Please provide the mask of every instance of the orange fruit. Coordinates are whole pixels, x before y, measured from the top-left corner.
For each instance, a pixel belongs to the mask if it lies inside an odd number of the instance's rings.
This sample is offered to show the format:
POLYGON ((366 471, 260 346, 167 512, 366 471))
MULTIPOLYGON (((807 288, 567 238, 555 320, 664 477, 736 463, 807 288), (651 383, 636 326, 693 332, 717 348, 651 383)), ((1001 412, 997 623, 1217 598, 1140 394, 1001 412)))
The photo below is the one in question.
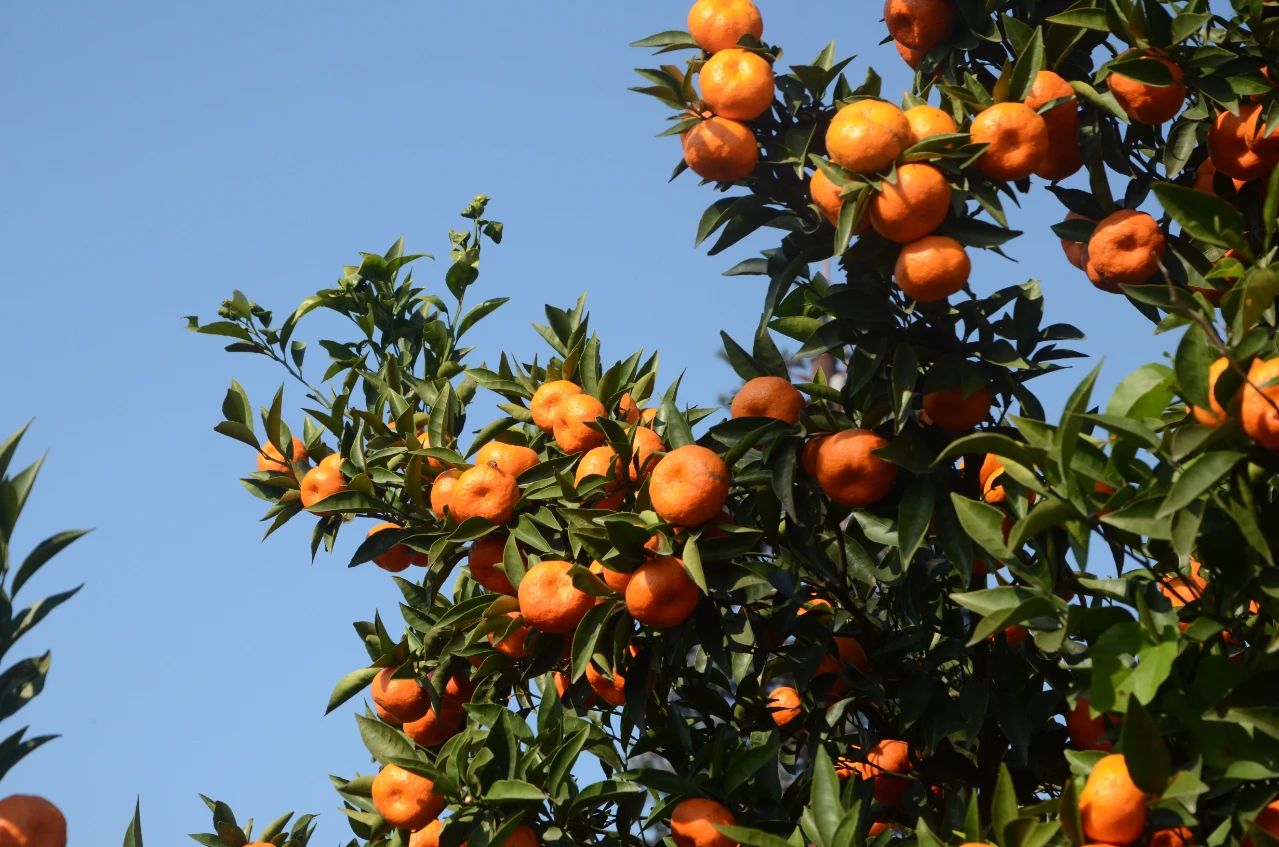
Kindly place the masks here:
POLYGON ((590 572, 600 578, 605 584, 616 592, 624 594, 633 576, 632 572, 623 572, 610 569, 598 561, 593 561, 589 568, 590 572))
POLYGON ((386 765, 375 778, 372 785, 372 800, 378 813, 393 827, 414 830, 421 829, 438 817, 444 806, 444 798, 434 792, 434 782, 428 778, 415 774, 396 765, 386 765))
POLYGON ((681 559, 671 556, 660 556, 648 560, 635 571, 624 592, 627 609, 636 621, 656 629, 668 629, 680 625, 693 613, 700 599, 700 590, 688 575, 681 559))
POLYGON ((970 127, 970 136, 973 143, 984 143, 989 145, 977 160, 977 168, 985 175, 995 180, 1012 181, 1028 177, 1040 167, 1049 151, 1049 135, 1047 122, 1025 103, 1004 102, 992 105, 975 116, 970 127))
POLYGON ((963 432, 974 428, 987 419, 991 410, 993 394, 989 386, 983 386, 971 394, 965 395, 962 386, 924 394, 922 403, 924 412, 935 426, 950 432, 963 432))
POLYGON ((1153 832, 1149 838, 1148 847, 1188 847, 1194 843, 1194 836, 1190 829, 1184 826, 1180 827, 1159 829, 1153 832))
POLYGON ((877 802, 889 807, 899 806, 903 795, 910 783, 899 775, 909 774, 913 769, 910 759, 910 750, 905 741, 885 739, 878 742, 867 751, 865 775, 875 779, 874 795, 877 802))
POLYGON ((1133 122, 1150 125, 1161 124, 1175 117, 1185 102, 1187 90, 1184 81, 1184 76, 1179 66, 1165 57, 1147 50, 1142 56, 1162 63, 1169 71, 1173 79, 1172 85, 1156 86, 1127 77, 1120 73, 1111 73, 1107 79, 1108 86, 1117 103, 1133 122))
MULTIPOLYGON (((1253 821, 1254 826, 1265 832, 1273 838, 1279 839, 1279 799, 1275 799, 1260 811, 1253 821)), ((1246 835, 1242 840, 1243 847, 1253 847, 1253 840, 1250 835, 1246 835)))
POLYGON ((630 482, 635 483, 649 476, 655 467, 659 460, 657 453, 665 451, 666 446, 660 437, 651 429, 641 426, 636 429, 633 435, 631 457, 630 461, 624 469, 625 478, 630 482))
POLYGON ((1039 71, 1024 102, 1036 111, 1051 101, 1063 98, 1070 98, 1068 102, 1062 104, 1042 115, 1048 130, 1049 142, 1047 152, 1034 173, 1042 178, 1055 181, 1067 178, 1079 170, 1083 165, 1079 139, 1080 121, 1074 92, 1069 83, 1059 75, 1051 71, 1039 71))
POLYGON ((1167 576, 1159 582, 1158 587, 1161 593, 1168 598, 1172 606, 1179 608, 1196 601, 1200 598, 1207 585, 1206 580, 1200 576, 1200 564, 1192 558, 1190 564, 1191 569, 1189 575, 1176 574, 1167 576))
POLYGON ((1209 408, 1191 407, 1192 413, 1197 422, 1201 425, 1214 428, 1225 422, 1227 418, 1227 411, 1216 398, 1216 386, 1221 374, 1225 372, 1231 363, 1227 357, 1221 357, 1210 364, 1208 371, 1208 378, 1209 408))
POLYGON ((1116 845, 1129 845, 1141 836, 1147 820, 1146 795, 1132 782, 1123 754, 1109 754, 1095 763, 1079 796, 1079 810, 1084 834, 1089 840, 1116 845))
POLYGON ((899 253, 894 270, 897 286, 908 296, 918 302, 924 303, 941 301, 962 290, 967 283, 971 273, 972 265, 964 246, 959 242, 947 236, 929 235, 904 246, 899 253))
POLYGON ((559 402, 566 397, 583 393, 581 387, 567 380, 556 380, 542 384, 534 393, 529 406, 530 412, 535 424, 544 432, 549 433, 553 432, 554 416, 554 411, 559 402))
POLYGON ((913 69, 918 69, 929 51, 910 47, 899 41, 894 40, 894 45, 901 58, 913 69))
POLYGON ((1085 271, 1094 285, 1105 291, 1118 292, 1121 285, 1134 285, 1146 282, 1158 272, 1166 247, 1166 239, 1153 217, 1146 213, 1123 208, 1107 216, 1097 226, 1088 242, 1085 255, 1085 271))
POLYGON ((731 182, 743 179, 753 172, 759 160, 759 147, 752 130, 744 124, 730 119, 716 116, 698 123, 684 133, 682 137, 684 160, 691 170, 705 180, 731 182))
POLYGON ((503 562, 507 535, 500 533, 494 533, 474 541, 469 549, 467 562, 472 579, 486 589, 499 594, 514 595, 515 589, 506 574, 499 566, 503 562))
POLYGON ((1005 642, 1010 649, 1014 649, 1022 644, 1029 635, 1029 631, 1026 627, 1018 625, 1007 626, 1003 631, 1005 642))
POLYGON ((67 847, 67 823, 62 813, 53 803, 40 796, 15 794, 0 800, 0 845, 7 847, 67 847))
POLYGON ((815 676, 828 675, 842 676, 845 667, 850 666, 865 674, 871 667, 864 649, 859 640, 849 635, 836 635, 832 637, 835 647, 834 652, 824 657, 818 665, 815 671, 815 676))
POLYGON ((403 732, 417 744, 428 748, 440 745, 459 732, 465 721, 465 714, 460 702, 443 702, 439 713, 431 706, 422 717, 415 721, 403 723, 403 732))
POLYGON ((801 467, 810 477, 816 475, 816 458, 822 442, 830 435, 827 434, 819 434, 811 437, 805 441, 801 451, 801 467))
POLYGON ((317 466, 331 470, 336 472, 340 472, 342 463, 342 458, 338 453, 334 452, 320 460, 317 466))
POLYGON ((1279 450, 1279 412, 1275 408, 1279 403, 1279 384, 1272 384, 1279 380, 1279 358, 1266 361, 1255 359, 1250 366, 1247 376, 1248 382, 1244 387, 1240 415, 1245 433, 1267 450, 1279 450))
POLYGON ((595 664, 592 662, 587 664, 585 671, 586 680, 592 689, 601 700, 613 706, 621 706, 625 704, 625 677, 616 669, 612 670, 611 677, 596 669, 595 664))
POLYGON ((622 395, 618 402, 618 417, 622 420, 629 424, 639 421, 642 411, 631 394, 628 392, 622 395))
MULTIPOLYGON (((522 624, 500 640, 494 641, 494 633, 490 633, 488 638, 498 652, 512 659, 519 659, 529 656, 528 640, 532 633, 530 627, 522 624)), ((519 612, 506 612, 505 616, 512 619, 521 617, 519 612)))
MULTIPOLYGON (((1193 187, 1197 190, 1216 195, 1214 180, 1217 169, 1210 156, 1198 166, 1193 187)), ((1236 192, 1240 190, 1249 181, 1236 178, 1231 179, 1236 192)))
POLYGON ((1068 735, 1072 745, 1078 750, 1100 750, 1108 752, 1112 749, 1112 742, 1102 739, 1109 726, 1113 726, 1114 719, 1104 714, 1092 717, 1090 702, 1087 697, 1081 695, 1076 699, 1076 704, 1066 715, 1065 721, 1068 735))
POLYGON ((717 52, 704 64, 699 73, 699 81, 704 102, 718 116, 740 121, 751 121, 768 110, 773 102, 774 74, 771 64, 756 53, 738 48, 727 48, 717 52))
POLYGON ((698 445, 687 445, 668 452, 653 468, 649 492, 652 507, 663 520, 676 526, 689 527, 699 526, 717 515, 726 502, 730 484, 730 471, 721 458, 714 452, 698 445))
POLYGON ((606 493, 601 497, 597 491, 596 507, 603 509, 616 509, 622 502, 624 495, 622 490, 623 472, 619 465, 619 457, 610 445, 606 444, 588 450, 582 457, 575 472, 574 486, 580 486, 588 476, 600 476, 612 479, 602 490, 606 493))
POLYGON ((887 440, 868 430, 854 428, 835 433, 824 439, 816 452, 814 474, 820 487, 832 500, 845 506, 864 508, 877 502, 889 493, 896 481, 898 467, 872 454, 874 450, 887 446, 887 440))
POLYGON ((381 720, 389 724, 398 725, 403 722, 397 717, 378 704, 374 702, 374 711, 381 720))
POLYGON ((795 688, 787 686, 779 686, 769 694, 767 703, 770 716, 777 727, 784 727, 797 718, 801 716, 801 697, 795 688))
POLYGON ((412 833, 409 840, 408 847, 439 847, 441 834, 444 822, 437 818, 425 827, 412 833))
POLYGON ((491 440, 477 451, 475 461, 476 465, 487 465, 502 471, 511 477, 516 478, 539 463, 540 459, 537 452, 528 447, 491 440))
MULTIPOLYGON (((393 573, 401 572, 413 564, 419 563, 424 560, 417 552, 401 544, 396 544, 385 552, 373 558, 373 562, 380 568, 393 573)), ((368 537, 385 530, 398 530, 404 528, 398 524, 386 522, 377 525, 368 530, 368 537)))
POLYGON ((892 40, 911 48, 927 51, 941 42, 948 36, 956 21, 956 11, 952 0, 884 0, 883 17, 892 40))
MULTIPOLYGON (((417 432, 418 441, 422 449, 429 449, 431 446, 429 437, 426 430, 417 432)), ((427 458, 426 463, 427 467, 434 470, 442 470, 445 466, 441 460, 435 458, 427 458)), ((393 432, 396 428, 396 423, 392 421, 387 424, 393 432)), ((404 439, 407 448, 408 440, 404 439)))
POLYGON ((699 47, 710 53, 735 47, 743 36, 750 35, 759 40, 763 32, 763 20, 758 8, 749 0, 697 0, 690 9, 688 16, 688 31, 699 47))
MULTIPOLYGON (((1261 111, 1260 105, 1241 107, 1238 116, 1223 110, 1217 114, 1208 133, 1208 147, 1210 160, 1214 170, 1246 183, 1266 175, 1274 165, 1259 155, 1253 148, 1254 136, 1261 111)), ((1211 180, 1207 189, 1211 191, 1211 180)))
POLYGON ((555 407, 553 431, 556 444, 566 453, 576 453, 585 451, 604 443, 605 437, 602 432, 589 426, 601 417, 607 417, 607 411, 598 399, 588 394, 577 394, 565 398, 555 407))
POLYGON ((794 425, 798 423, 800 415, 806 405, 804 397, 788 380, 773 376, 763 376, 750 379, 738 391, 731 402, 731 414, 733 418, 770 418, 794 425))
POLYGON ((446 511, 453 512, 452 498, 454 489, 462 471, 456 469, 449 469, 438 475, 431 484, 429 500, 432 511, 439 520, 444 520, 446 516, 446 511))
POLYGON ((841 188, 819 168, 810 178, 810 194, 813 201, 826 219, 833 225, 838 225, 839 216, 844 202, 841 196, 841 188))
POLYGON ((986 454, 979 470, 979 481, 984 501, 991 505, 1003 502, 1006 498, 1006 493, 1003 485, 998 482, 1006 471, 999 458, 993 454, 986 454))
MULTIPOLYGON (((1071 242, 1061 238, 1060 242, 1064 253, 1070 263, 1082 271, 1084 267, 1085 242, 1071 242)), ((1092 220, 1084 216, 1069 210, 1064 220, 1092 220)))
POLYGON ((880 190, 873 195, 867 207, 870 224, 882 237, 900 243, 914 242, 932 233, 945 219, 950 209, 952 190, 944 174, 934 166, 923 163, 908 163, 897 169, 895 184, 884 180, 880 190))
MULTIPOLYGON (((309 509, 316 504, 329 497, 342 491, 345 487, 345 479, 339 471, 330 467, 320 465, 307 471, 300 484, 300 497, 303 507, 309 509)), ((323 516, 330 513, 317 513, 317 515, 323 516)))
POLYGON ((911 145, 915 144, 930 137, 957 133, 958 129, 951 115, 936 107, 924 103, 905 110, 904 114, 911 128, 911 145))
POLYGON ((736 820, 731 811, 718 802, 705 798, 689 798, 678 803, 672 811, 670 824, 673 838, 678 847, 737 847, 737 843, 732 839, 718 832, 714 825, 736 826, 736 820))
MULTIPOLYGON (((268 441, 262 445, 257 458, 257 470, 293 476, 293 469, 286 462, 280 450, 272 443, 268 441)), ((305 461, 308 455, 305 446, 301 440, 295 436, 291 442, 292 461, 297 462, 305 461)))
POLYGON ((402 722, 416 720, 422 716, 430 705, 429 693, 413 678, 393 678, 398 668, 388 667, 381 670, 370 685, 370 695, 376 705, 402 722))
POLYGON ((557 560, 546 560, 531 566, 522 579, 517 593, 520 609, 526 623, 536 629, 550 633, 567 633, 573 631, 584 616, 596 604, 592 596, 574 586, 570 572, 573 565, 567 561, 557 560))
POLYGON ((888 170, 911 143, 912 135, 910 123, 899 108, 883 100, 863 99, 842 107, 832 120, 826 135, 826 147, 831 160, 854 173, 876 173, 888 170))
POLYGON ((505 524, 511 520, 520 496, 518 485, 511 476, 495 468, 487 466, 477 466, 466 470, 458 476, 449 495, 449 504, 458 523, 473 517, 481 517, 495 524, 505 524))

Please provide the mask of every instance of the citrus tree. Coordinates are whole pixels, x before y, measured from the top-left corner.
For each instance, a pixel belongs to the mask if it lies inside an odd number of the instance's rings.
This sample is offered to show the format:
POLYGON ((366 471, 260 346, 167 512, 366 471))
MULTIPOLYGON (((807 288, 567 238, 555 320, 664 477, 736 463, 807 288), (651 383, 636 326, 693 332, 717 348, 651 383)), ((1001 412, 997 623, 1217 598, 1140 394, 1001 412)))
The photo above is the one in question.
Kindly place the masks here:
MULTIPOLYGON (((887 0, 882 17, 899 56, 917 71, 901 104, 882 98, 879 76, 826 49, 810 62, 784 66, 750 0, 698 0, 681 29, 636 42, 687 61, 641 70, 642 90, 670 108, 686 168, 717 192, 696 233, 717 254, 764 229, 780 233, 774 246, 727 271, 759 280, 760 322, 751 339, 722 339, 742 383, 728 414, 680 401, 678 380, 660 384, 656 355, 607 356, 582 304, 546 308, 545 356, 530 362, 469 349, 466 334, 504 300, 472 301, 482 253, 503 236, 481 196, 464 209, 442 277, 415 278, 402 244, 366 255, 282 320, 237 291, 199 331, 279 363, 306 399, 286 404, 283 387, 260 413, 233 382, 217 429, 257 454, 245 487, 267 503, 268 533, 294 519, 313 523, 312 556, 347 531, 363 536, 350 564, 391 571, 406 628, 393 634, 379 617, 356 624, 370 660, 338 681, 328 708, 365 696, 357 728, 375 762, 335 781, 357 845, 647 844, 669 836, 678 847, 844 847, 869 841, 1000 846, 1272 843, 1279 835, 1279 747, 1275 461, 1279 438, 1273 246, 1279 198, 1279 93, 1267 68, 1279 49, 1279 16, 1269 2, 1239 0, 1223 11, 1200 0, 887 0), (1019 194, 1047 189, 1064 207, 1055 231, 1083 280, 1124 300, 1157 331, 1182 333, 1172 364, 1142 364, 1103 402, 1089 372, 1051 420, 1034 393, 1034 379, 1060 368, 1079 332, 1050 319, 1039 283, 1021 280, 981 297, 968 286, 972 253, 1008 243, 1019 194), (319 341, 327 360, 313 377, 297 329, 317 309, 349 318, 349 336, 319 341), (833 364, 796 385, 776 335, 833 364), (497 417, 476 418, 480 388, 499 397, 497 417)), ((239 847, 251 836, 215 808, 224 825, 201 843, 239 847)), ((869 25, 875 13, 850 7, 847 26, 869 25)), ((279 826, 263 842, 295 843, 279 826)))

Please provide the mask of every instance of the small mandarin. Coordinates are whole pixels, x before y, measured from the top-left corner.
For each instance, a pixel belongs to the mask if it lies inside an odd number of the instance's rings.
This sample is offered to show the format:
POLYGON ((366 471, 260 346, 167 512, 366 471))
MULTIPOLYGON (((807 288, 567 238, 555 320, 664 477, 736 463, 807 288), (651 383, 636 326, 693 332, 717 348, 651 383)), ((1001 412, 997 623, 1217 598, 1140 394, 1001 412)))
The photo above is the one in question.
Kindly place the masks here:
POLYGON ((872 432, 856 428, 835 433, 824 439, 816 451, 814 466, 814 474, 820 487, 835 502, 855 508, 865 508, 884 498, 894 486, 897 478, 897 466, 875 455, 874 451, 888 445, 888 440, 872 432))
POLYGON ((495 524, 504 524, 512 520, 520 495, 516 481, 509 475, 495 468, 487 466, 476 466, 465 471, 458 476, 449 495, 449 504, 458 523, 478 516, 495 524))
POLYGON ((457 469, 448 469, 437 476, 431 484, 429 500, 432 511, 437 518, 443 521, 446 517, 446 512, 453 515, 452 499, 453 491, 462 472, 457 469))
POLYGON ((672 835, 677 847, 739 847, 734 840, 722 834, 715 828, 715 824, 731 826, 736 825, 736 819, 726 807, 715 801, 704 798, 691 798, 682 801, 675 806, 671 815, 671 827, 672 835))
POLYGON ((845 106, 833 118, 826 135, 826 147, 831 160, 854 173, 876 173, 888 170, 910 144, 912 136, 910 123, 899 108, 885 101, 873 99, 862 99, 845 106))
POLYGON ((1266 361, 1255 359, 1249 368, 1240 409, 1240 417, 1245 433, 1266 450, 1279 450, 1279 365, 1279 358, 1266 361))
POLYGON ((731 414, 733 418, 757 417, 774 419, 793 425, 797 424, 806 403, 802 394, 788 380, 773 376, 761 376, 748 380, 732 399, 731 414))
POLYGON ((577 394, 565 398, 555 407, 553 433, 557 446, 566 453, 579 453, 601 445, 605 440, 604 434, 591 426, 598 418, 607 417, 607 411, 599 399, 587 394, 577 394))
POLYGON ((873 195, 867 207, 870 224, 884 238, 903 244, 916 241, 929 235, 942 224, 951 208, 952 189, 944 174, 934 166, 924 163, 909 163, 898 168, 895 182, 884 181, 879 191, 873 195))
POLYGON ((905 110, 904 114, 911 128, 911 142, 915 144, 933 136, 954 134, 958 132, 956 124, 950 114, 936 107, 924 103, 905 110))
POLYGON ((429 694, 414 678, 394 678, 397 668, 387 667, 378 672, 370 686, 370 695, 376 705, 393 716, 400 722, 419 719, 430 705, 429 694))
POLYGON ((1167 68, 1171 78, 1171 85, 1158 86, 1143 82, 1116 72, 1107 76, 1107 84, 1118 105, 1135 122, 1150 125, 1162 124, 1176 116, 1185 102, 1187 90, 1184 81, 1184 76, 1179 66, 1164 56, 1148 51, 1136 54, 1131 50, 1123 56, 1149 59, 1159 62, 1167 68))
POLYGON ((756 53, 738 48, 728 48, 717 52, 703 65, 698 75, 703 99, 713 113, 722 117, 740 121, 752 121, 769 109, 773 101, 774 83, 774 72, 769 62, 756 53))
POLYGON ((549 433, 553 432, 554 411, 559 402, 566 397, 582 393, 581 387, 567 380, 556 380, 542 384, 534 393, 530 402, 529 409, 535 425, 544 432, 549 433))
MULTIPOLYGON (((517 659, 527 657, 529 653, 528 640, 532 634, 532 630, 526 625, 520 625, 499 640, 495 640, 494 633, 490 633, 488 638, 498 652, 510 658, 517 659)), ((505 617, 516 620, 522 616, 517 612, 506 612, 505 617)), ((506 630, 501 628, 498 632, 503 632, 506 630)))
POLYGON ((655 629, 669 629, 680 625, 692 614, 700 600, 700 590, 688 575, 682 560, 673 556, 660 556, 648 560, 635 571, 624 592, 627 609, 636 620, 655 629))
POLYGON ((1257 154, 1253 143, 1261 108, 1258 104, 1241 108, 1237 116, 1225 110, 1217 114, 1209 131, 1207 140, 1210 160, 1214 170, 1246 183, 1267 175, 1274 164, 1257 154))
POLYGON ((607 675, 596 668, 593 662, 587 664, 585 671, 586 680, 592 689, 601 700, 613 706, 621 706, 625 704, 625 677, 615 668, 610 675, 607 675))
POLYGON ((1195 419, 1201 426, 1214 427, 1219 426, 1227 420, 1228 414, 1227 410, 1216 397, 1216 388, 1219 377, 1229 368, 1230 360, 1226 357, 1220 357, 1209 365, 1208 372, 1208 387, 1209 405, 1207 409, 1195 406, 1190 407, 1195 419))
POLYGON ((795 688, 787 686, 779 686, 769 693, 767 704, 770 716, 776 726, 784 727, 801 716, 801 697, 795 688))
MULTIPOLYGON (((272 443, 268 441, 262 445, 257 458, 257 470, 261 472, 269 472, 293 476, 293 470, 287 462, 279 449, 272 443)), ((296 436, 291 439, 291 461, 296 462, 306 461, 308 455, 304 443, 296 436)))
POLYGON ((970 394, 965 394, 962 386, 926 393, 923 398, 922 404, 925 413, 934 425, 949 432, 963 432, 973 429, 988 418, 992 407, 993 394, 989 386, 982 386, 970 394))
POLYGON ((823 217, 833 225, 837 225, 843 204, 843 200, 841 196, 841 188, 822 171, 818 168, 812 175, 810 179, 810 195, 814 203, 822 213, 823 217))
POLYGON ((1003 102, 990 106, 974 117, 970 129, 972 143, 989 145, 977 160, 977 168, 985 175, 995 180, 1012 181, 1027 178, 1039 168, 1049 149, 1049 135, 1047 123, 1036 111, 1023 103, 1003 102))
POLYGON ((500 566, 504 559, 507 536, 502 533, 494 533, 474 541, 469 550, 467 563, 473 580, 488 590, 499 594, 514 595, 515 589, 504 571, 500 566))
POLYGON ((536 629, 548 633, 570 633, 595 604, 594 598, 574 585, 571 574, 573 564, 560 560, 546 560, 531 566, 521 580, 517 593, 521 612, 526 623, 536 629))
POLYGON ((1084 835, 1092 841, 1118 845, 1131 844, 1141 836, 1147 820, 1146 796, 1132 781, 1123 754, 1109 754, 1095 763, 1079 796, 1079 809, 1084 835))
POLYGON ((0 800, 0 845, 7 847, 67 847, 67 822, 59 808, 47 799, 33 795, 15 794, 0 800))
MULTIPOLYGON (((395 544, 387 550, 373 558, 373 562, 379 567, 389 572, 396 573, 401 572, 419 561, 419 554, 402 544, 395 544)), ((391 531, 403 529, 401 525, 387 522, 376 525, 369 530, 367 536, 371 537, 380 532, 391 530, 391 531)))
POLYGON ((743 36, 750 35, 758 39, 763 35, 763 21, 759 10, 751 0, 697 0, 690 9, 687 22, 688 31, 698 46, 710 53, 735 47, 743 36))
POLYGON ((517 479, 521 474, 535 466, 541 461, 537 452, 528 447, 496 441, 492 441, 480 448, 475 455, 475 464, 494 467, 517 479))
POLYGON ((438 817, 444 806, 444 798, 434 792, 434 782, 428 778, 415 774, 396 765, 386 765, 374 779, 372 786, 372 801, 377 811, 391 826, 412 830, 421 829, 438 817))
POLYGON ((945 40, 954 26, 956 19, 956 10, 953 0, 884 0, 883 17, 889 33, 893 40, 908 47, 926 51, 945 40))
POLYGON ((730 482, 730 471, 717 453, 696 444, 683 446, 669 452, 657 463, 652 472, 649 493, 653 508, 662 519, 677 526, 686 527, 700 526, 715 517, 726 503, 730 482))
POLYGON ((598 561, 593 561, 589 568, 590 572, 600 578, 608 587, 617 592, 624 594, 633 576, 633 572, 621 572, 607 567, 598 561))
POLYGON ((684 161, 694 173, 706 180, 721 182, 733 182, 743 179, 752 173, 759 161, 759 147, 752 130, 744 124, 727 118, 716 116, 700 122, 685 132, 682 137, 684 161))
MULTIPOLYGON (((332 468, 320 465, 307 471, 300 484, 300 499, 304 508, 308 509, 345 489, 345 479, 339 471, 332 468)), ((315 513, 322 516, 330 513, 315 513)))
POLYGON ((1099 289, 1117 293, 1122 285, 1137 285, 1147 282, 1159 271, 1166 247, 1166 238, 1153 217, 1146 213, 1122 208, 1100 221, 1088 242, 1084 259, 1086 272, 1090 281, 1099 289))
POLYGON ((970 277, 972 266, 966 250, 960 242, 947 236, 930 235, 905 245, 901 250, 897 259, 894 272, 896 284, 905 294, 918 302, 927 303, 942 301, 963 289, 970 277))

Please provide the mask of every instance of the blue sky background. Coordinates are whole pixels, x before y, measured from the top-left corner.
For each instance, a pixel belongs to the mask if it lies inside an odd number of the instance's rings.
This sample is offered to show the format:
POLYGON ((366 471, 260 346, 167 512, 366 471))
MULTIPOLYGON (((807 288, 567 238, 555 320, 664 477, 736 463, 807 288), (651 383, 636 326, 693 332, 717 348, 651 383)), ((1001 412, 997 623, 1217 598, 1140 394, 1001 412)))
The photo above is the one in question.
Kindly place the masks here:
MULTIPOLYGON (((308 563, 306 519, 260 544, 262 507, 236 480, 254 465, 252 451, 211 431, 232 375, 261 403, 282 380, 267 361, 223 353, 216 340, 186 333, 183 314, 210 316, 233 287, 283 314, 364 250, 382 250, 402 233, 410 250, 447 256, 446 233, 473 194, 489 193, 508 240, 486 254, 476 296, 514 298, 475 332, 476 364, 506 349, 523 356, 544 352, 529 325, 546 301, 567 306, 584 290, 610 359, 660 345, 665 379, 686 368, 685 400, 706 403, 733 386, 734 376, 716 356, 719 327, 748 338, 763 291, 761 280, 719 275, 765 241, 711 259, 691 247, 697 219, 714 196, 688 176, 665 183, 680 154, 675 138, 656 139, 666 113, 657 103, 628 92, 634 67, 655 62, 627 42, 657 31, 684 27, 686 1, 641 4, 515 3, 7 3, 0 6, 0 86, 7 120, 0 144, 0 239, 7 268, 0 328, 9 365, 0 372, 0 433, 36 419, 19 458, 31 460, 48 447, 48 464, 17 533, 16 554, 67 527, 97 527, 25 589, 29 599, 84 581, 84 591, 39 628, 9 659, 53 648, 54 664, 44 695, 4 727, 63 734, 10 773, 1 791, 47 794, 68 814, 74 844, 116 843, 140 793, 148 843, 176 844, 208 825, 200 791, 266 821, 287 808, 323 812, 317 845, 350 837, 326 776, 369 768, 348 709, 324 719, 323 708, 334 681, 366 659, 348 623, 379 610, 394 619, 398 593, 381 570, 344 568, 355 532, 337 555, 308 563)), ((1064 213, 1041 191, 1015 217, 1028 234, 1008 250, 1020 263, 980 256, 974 281, 979 292, 1040 276, 1053 321, 1074 322, 1090 336, 1081 349, 1109 358, 1102 391, 1165 347, 1122 299, 1095 291, 1066 261, 1048 227, 1064 213)), ((860 79, 869 60, 882 71, 890 99, 904 91, 909 78, 871 10, 827 0, 794 4, 763 0, 767 39, 787 48, 783 63, 808 61, 832 38, 842 54, 860 53, 849 74, 860 79)), ((1041 383, 1053 411, 1086 367, 1041 383)), ((420 266, 421 280, 441 280, 444 264, 420 266)))

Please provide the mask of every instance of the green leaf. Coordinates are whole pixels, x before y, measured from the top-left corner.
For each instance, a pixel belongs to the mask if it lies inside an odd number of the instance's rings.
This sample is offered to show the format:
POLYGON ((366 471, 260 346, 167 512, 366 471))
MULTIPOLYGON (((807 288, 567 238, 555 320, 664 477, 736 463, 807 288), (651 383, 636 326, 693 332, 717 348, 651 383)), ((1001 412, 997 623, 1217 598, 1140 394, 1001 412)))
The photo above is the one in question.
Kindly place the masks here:
POLYGON ((1156 183, 1153 190, 1162 207, 1179 224, 1187 235, 1210 244, 1225 248, 1236 248, 1247 252, 1246 227, 1242 214, 1235 207, 1213 194, 1208 194, 1190 187, 1166 182, 1156 183))
POLYGON ((998 844, 1003 845, 1012 843, 1010 828, 1018 819, 1018 808, 1016 791, 1007 764, 1001 763, 991 806, 991 817, 994 839, 998 844))
POLYGON ((837 830, 842 814, 839 781, 832 762, 824 747, 819 747, 814 758, 812 769, 813 779, 809 807, 822 841, 829 844, 837 830))
POLYGON ((326 715, 330 713, 357 694, 367 689, 369 685, 382 669, 377 667, 368 667, 355 670, 342 677, 335 686, 331 694, 325 711, 326 715))
POLYGON ((721 824, 715 824, 715 829, 737 843, 746 847, 795 847, 790 842, 778 836, 756 829, 740 826, 733 826, 721 824))
POLYGON ((498 779, 484 793, 485 801, 495 803, 528 802, 541 802, 548 799, 546 794, 535 786, 528 782, 514 779, 498 779))
POLYGON ((571 679, 576 680, 582 677, 593 654, 605 621, 612 609, 612 605, 607 603, 599 603, 589 610, 575 630, 572 643, 571 679))
POLYGON ((371 719, 361 715, 356 715, 356 721, 363 741, 370 754, 380 762, 385 763, 393 759, 413 760, 416 755, 415 745, 399 731, 380 721, 371 719))
POLYGON ((460 339, 466 332, 482 319, 496 310, 506 303, 511 298, 496 298, 483 301, 470 309, 459 322, 455 337, 460 339))
POLYGON ((54 556, 79 538, 86 534, 91 530, 71 530, 59 533, 41 542, 25 559, 15 575, 9 592, 11 597, 16 595, 24 584, 46 563, 54 556))
POLYGON ((1048 23, 1108 33, 1110 29, 1104 9, 1096 8, 1083 8, 1070 10, 1048 17, 1044 20, 1048 23))
POLYGON ((123 843, 123 847, 143 847, 143 842, 140 812, 140 797, 135 802, 135 812, 124 836, 123 843))
POLYGON ((1011 555, 1003 535, 1002 525, 1005 515, 1000 509, 980 501, 972 500, 952 491, 951 500, 958 518, 965 532, 995 558, 1007 561, 1011 555))
POLYGON ((1157 517, 1169 516, 1188 506, 1221 480, 1234 467, 1246 456, 1242 453, 1231 451, 1217 451, 1203 454, 1188 465, 1177 478, 1158 512, 1157 517))
POLYGON ((1171 755, 1153 718, 1137 699, 1130 697, 1121 731, 1120 744, 1130 776, 1140 790, 1154 796, 1160 796, 1167 785, 1171 774, 1171 755))
POLYGON ((778 742, 774 740, 769 743, 749 750, 742 751, 731 760, 724 778, 724 794, 731 796, 734 791, 751 779, 762 768, 777 761, 779 746, 778 742))
POLYGON ((1192 324, 1184 334, 1175 354, 1174 365, 1179 389, 1182 396, 1188 403, 1203 408, 1209 408, 1209 367, 1218 356, 1209 346, 1208 338, 1200 327, 1192 324))
POLYGON ((1020 102, 1026 99, 1037 75, 1044 67, 1044 44, 1042 28, 1037 27, 1032 37, 1021 51, 1014 65, 1009 79, 1008 100, 1020 102))

